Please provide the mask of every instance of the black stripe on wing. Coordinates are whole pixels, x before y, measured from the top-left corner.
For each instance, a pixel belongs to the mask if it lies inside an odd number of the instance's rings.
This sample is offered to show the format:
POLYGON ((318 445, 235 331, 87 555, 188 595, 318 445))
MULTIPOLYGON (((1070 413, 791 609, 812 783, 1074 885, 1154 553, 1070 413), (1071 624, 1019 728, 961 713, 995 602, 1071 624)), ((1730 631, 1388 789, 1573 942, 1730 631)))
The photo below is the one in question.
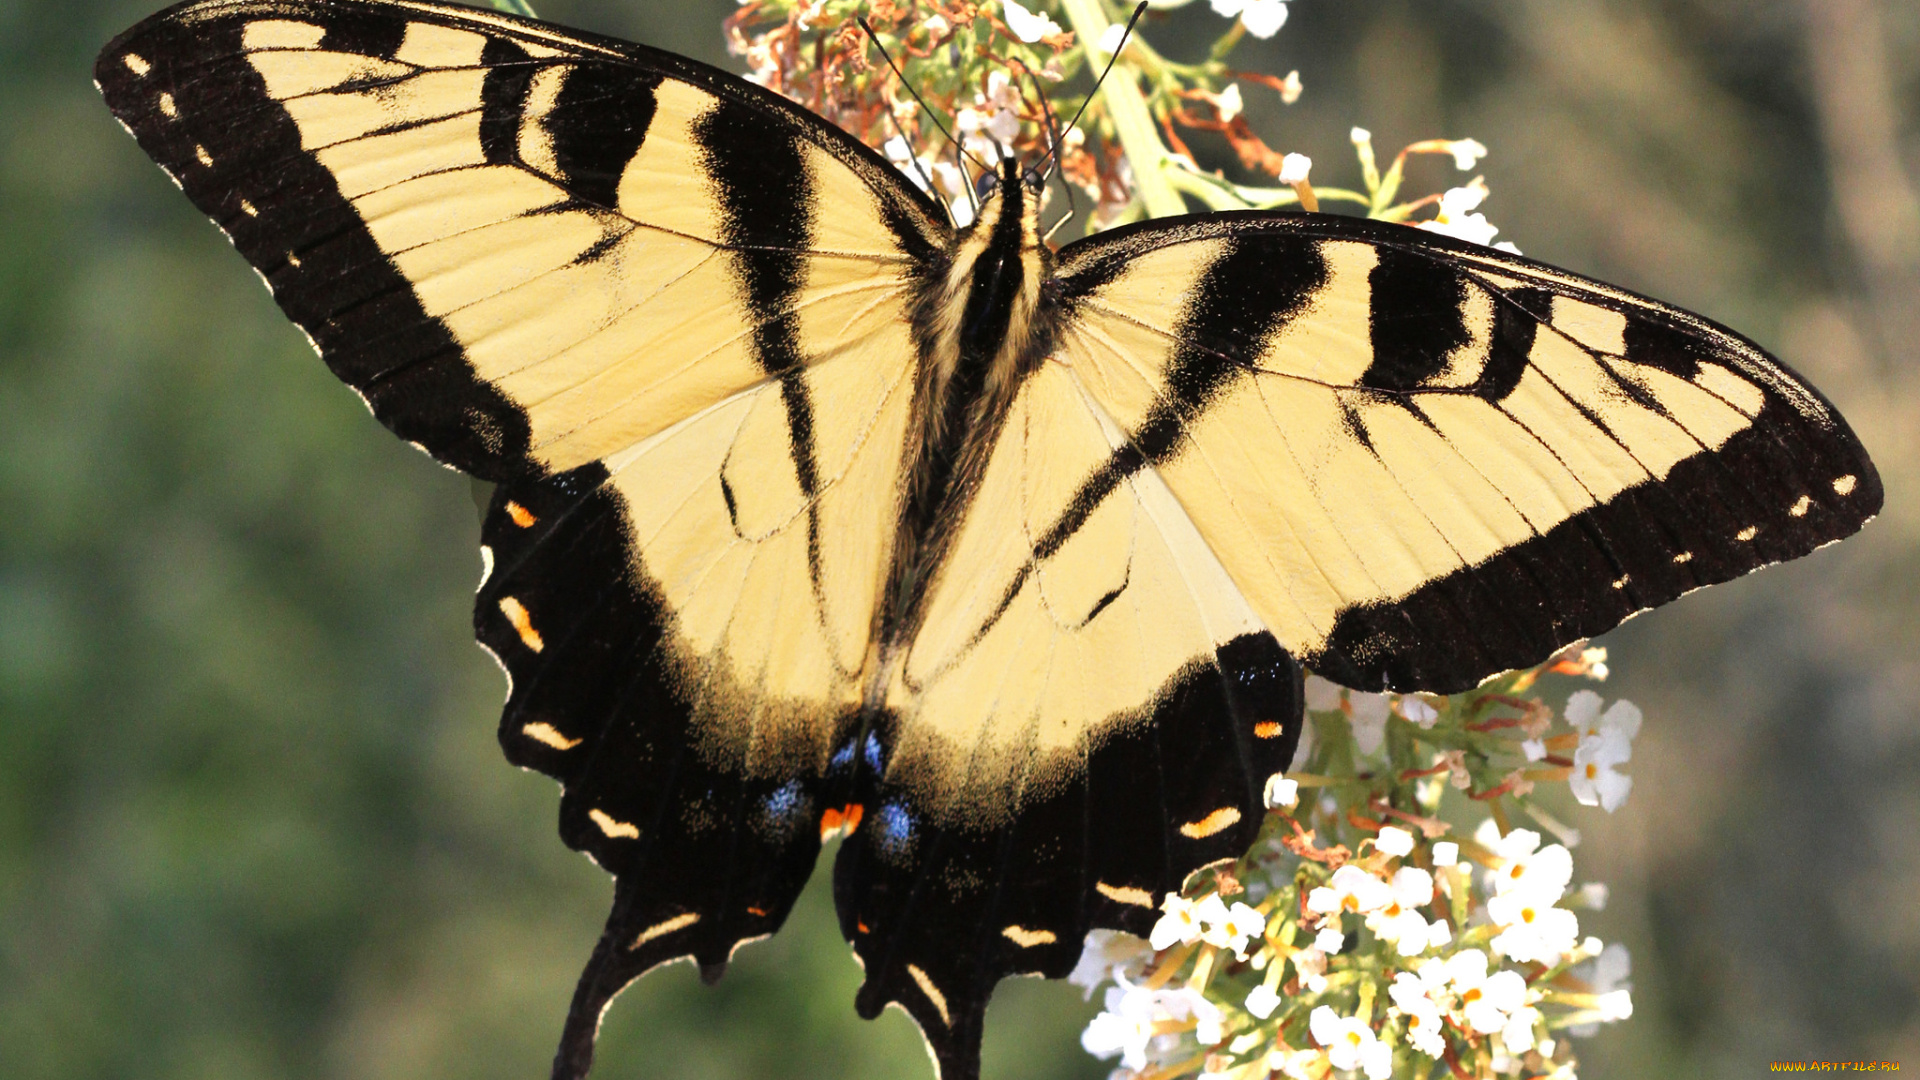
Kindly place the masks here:
POLYGON ((799 492, 807 504, 809 575, 817 600, 822 584, 818 497, 819 473, 814 437, 814 405, 805 375, 805 356, 797 307, 808 269, 800 252, 812 247, 818 200, 799 142, 778 132, 769 134, 748 106, 725 100, 696 123, 694 137, 700 142, 705 166, 713 181, 721 216, 720 226, 752 318, 752 352, 761 369, 778 382, 787 422, 790 452, 799 492))
MULTIPOLYGON (((448 327, 424 311, 410 284, 383 253, 326 168, 301 146, 299 131, 289 114, 269 99, 263 78, 244 59, 242 40, 248 17, 174 19, 174 10, 146 21, 108 45, 94 72, 109 107, 197 206, 222 227, 238 251, 261 272, 285 314, 306 333, 335 374, 361 394, 382 424, 447 463, 486 480, 506 480, 538 470, 529 455, 529 425, 524 412, 476 376, 448 327)), ((326 45, 373 57, 392 57, 403 39, 407 20, 373 9, 342 5, 328 9, 326 45)))
MULTIPOLYGON (((1127 441, 1083 485, 1064 514, 1036 541, 1035 561, 1051 556, 1127 478, 1173 457, 1182 449, 1189 427, 1229 388, 1255 373, 1254 361, 1270 338, 1302 311, 1326 280, 1327 271, 1314 240, 1285 238, 1279 243, 1242 244, 1229 239, 1224 251, 1209 264, 1192 286, 1173 336, 1177 342, 1164 379, 1164 392, 1127 441)), ((1073 300, 1103 283, 1100 274, 1082 274, 1068 280, 1061 294, 1070 311, 1073 300)))
POLYGON ((1629 616, 1704 586, 1731 580, 1758 568, 1802 555, 1856 531, 1880 509, 1883 496, 1878 474, 1849 431, 1828 429, 1771 394, 1755 422, 1717 450, 1683 460, 1662 480, 1639 484, 1535 537, 1391 602, 1343 611, 1325 645, 1304 662, 1335 682, 1359 688, 1453 692, 1469 689, 1489 674, 1536 663, 1562 644, 1608 631, 1629 616), (1729 483, 1739 484, 1740 504, 1766 510, 1737 517, 1724 505, 1729 483), (1458 648, 1462 638, 1478 643, 1474 652, 1458 648))
POLYGON ((1008 823, 939 828, 905 785, 863 775, 857 797, 867 808, 860 828, 845 842, 835 864, 835 892, 843 933, 858 952, 867 975, 855 1005, 869 1019, 896 1001, 916 1020, 933 1050, 941 1080, 978 1080, 981 1028, 989 999, 1000 978, 1023 972, 1061 978, 1076 965, 1088 930, 1099 927, 1149 934, 1163 897, 1203 864, 1241 856, 1257 834, 1264 814, 1262 791, 1266 778, 1288 767, 1303 724, 1302 669, 1265 633, 1238 637, 1171 678, 1154 699, 1096 729, 1082 758, 1060 773, 1030 771, 1019 790, 1007 791, 1011 815, 983 808, 978 817, 1008 823))

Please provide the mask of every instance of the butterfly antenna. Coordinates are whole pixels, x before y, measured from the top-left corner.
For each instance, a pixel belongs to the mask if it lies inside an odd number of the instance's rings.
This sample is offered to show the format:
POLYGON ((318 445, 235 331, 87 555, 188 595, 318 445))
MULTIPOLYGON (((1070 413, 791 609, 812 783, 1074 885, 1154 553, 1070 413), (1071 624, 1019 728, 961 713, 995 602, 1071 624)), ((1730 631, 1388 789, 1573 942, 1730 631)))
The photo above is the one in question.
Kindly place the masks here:
POLYGON ((907 155, 907 163, 910 167, 915 178, 920 180, 924 188, 942 208, 949 220, 949 224, 957 228, 951 209, 944 198, 940 197, 932 177, 922 164, 920 159, 913 154, 913 148, 902 127, 889 111, 888 116, 900 139, 907 155))
MULTIPOLYGON (((1022 61, 1017 58, 1009 58, 1010 62, 1018 66, 1028 77, 1040 102, 1046 122, 1050 141, 1048 159, 1053 162, 1043 180, 1051 179, 1060 162, 1059 152, 1062 135, 1055 115, 1051 110, 1049 101, 1035 73, 1022 61)), ((1045 232, 1045 238, 1051 240, 1052 235, 1078 214, 1071 182, 1062 182, 1068 203, 1067 213, 1045 232)))
POLYGON ((923 112, 945 138, 955 146, 958 155, 963 155, 984 171, 989 167, 966 151, 958 139, 950 132, 907 80, 864 16, 856 16, 856 21, 882 56, 899 81, 923 112))
MULTIPOLYGON (((1094 98, 1129 40, 1135 26, 1145 13, 1148 7, 1148 0, 1141 0, 1126 24, 1120 39, 1101 74, 1089 94, 1066 127, 1061 138, 1076 128, 1081 117, 1094 98)), ((1060 143, 1055 143, 1056 152, 1060 143)))

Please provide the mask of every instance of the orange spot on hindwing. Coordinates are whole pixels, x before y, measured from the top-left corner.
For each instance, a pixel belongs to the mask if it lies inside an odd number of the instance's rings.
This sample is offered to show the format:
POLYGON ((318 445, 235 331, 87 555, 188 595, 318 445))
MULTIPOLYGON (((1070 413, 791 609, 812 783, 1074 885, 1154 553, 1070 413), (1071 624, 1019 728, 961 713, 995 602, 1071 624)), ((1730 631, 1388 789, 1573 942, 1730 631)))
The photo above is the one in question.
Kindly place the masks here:
POLYGON ((500 609, 528 649, 536 653, 541 652, 544 647, 543 638, 533 626, 530 614, 523 604, 514 597, 508 596, 499 601, 500 609))
POLYGON ((839 836, 851 834, 858 826, 863 816, 863 804, 853 803, 839 809, 829 808, 822 815, 820 823, 821 837, 823 842, 839 836))

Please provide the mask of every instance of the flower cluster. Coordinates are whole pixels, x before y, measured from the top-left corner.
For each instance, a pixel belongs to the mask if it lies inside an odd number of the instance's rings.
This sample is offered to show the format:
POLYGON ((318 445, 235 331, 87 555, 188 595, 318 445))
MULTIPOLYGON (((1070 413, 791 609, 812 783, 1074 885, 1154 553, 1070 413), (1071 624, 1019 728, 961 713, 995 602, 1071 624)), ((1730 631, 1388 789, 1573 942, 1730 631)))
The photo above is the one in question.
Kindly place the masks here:
POLYGON ((1488 151, 1474 139, 1426 139, 1404 148, 1382 172, 1366 130, 1353 130, 1363 184, 1358 188, 1314 186, 1308 156, 1275 150, 1255 132, 1247 110, 1257 94, 1292 105, 1304 91, 1297 71, 1278 76, 1233 69, 1227 59, 1244 37, 1272 38, 1288 20, 1288 0, 1209 0, 1213 12, 1232 21, 1198 62, 1180 62, 1158 53, 1138 27, 1128 35, 1125 7, 1107 0, 745 0, 725 24, 729 48, 747 62, 747 78, 800 102, 878 148, 915 183, 944 200, 957 226, 972 220, 976 200, 971 177, 1010 153, 1028 161, 1056 160, 1067 185, 1091 203, 1084 225, 1091 230, 1200 207, 1217 210, 1299 207, 1317 211, 1322 201, 1346 204, 1374 218, 1404 222, 1484 244, 1498 231, 1478 210, 1488 191, 1482 177, 1438 195, 1398 201, 1408 157, 1440 154, 1468 173, 1488 151), (1201 165, 1181 133, 1214 132, 1227 142, 1243 171, 1278 182, 1243 183, 1201 165), (1113 70, 1094 93, 1095 77, 1112 61, 1113 70))
POLYGON ((1166 896, 1148 941, 1104 930, 1093 936, 1073 979, 1090 993, 1104 986, 1103 1008, 1082 1037, 1088 1052, 1118 1060, 1117 1080, 1314 1078, 1338 1069, 1373 1080, 1429 1075, 1442 1064, 1456 1077, 1524 1076, 1572 1080, 1576 1066, 1571 1040, 1632 1015, 1626 950, 1582 934, 1579 911, 1604 905, 1604 886, 1574 886, 1576 833, 1538 803, 1541 785, 1565 782, 1577 799, 1616 808, 1626 793, 1608 771, 1626 759, 1641 716, 1629 702, 1604 703, 1591 689, 1572 692, 1558 713, 1534 692, 1544 675, 1604 678, 1605 651, 1581 647, 1453 698, 1364 694, 1308 677, 1308 733, 1294 770, 1269 782, 1263 835, 1245 859, 1196 873, 1187 892, 1166 896), (1592 777, 1582 779, 1576 762, 1596 762, 1592 777), (1536 829, 1515 825, 1514 814, 1526 815, 1536 829))

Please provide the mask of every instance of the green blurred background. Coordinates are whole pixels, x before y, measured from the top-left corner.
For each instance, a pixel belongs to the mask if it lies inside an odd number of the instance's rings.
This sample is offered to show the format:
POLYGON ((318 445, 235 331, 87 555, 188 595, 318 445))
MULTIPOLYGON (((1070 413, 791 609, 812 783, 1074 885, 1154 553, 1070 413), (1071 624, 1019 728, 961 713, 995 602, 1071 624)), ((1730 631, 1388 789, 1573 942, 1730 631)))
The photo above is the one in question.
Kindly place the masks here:
MULTIPOLYGON (((0 1075, 9 1078, 542 1077, 574 977, 604 918, 608 880, 554 839, 555 787, 502 764, 492 734, 504 680, 468 635, 477 525, 469 484, 388 437, 325 371, 237 257, 110 120, 88 82, 93 52, 151 9, 151 0, 0 0, 0 1075)), ((1636 1018, 1585 1043, 1586 1077, 1750 1077, 1774 1059, 1890 1059, 1920 1069, 1920 513, 1920 196, 1920 4, 1893 0, 1300 0, 1277 38, 1242 47, 1241 67, 1303 74, 1307 96, 1291 109, 1249 87, 1255 123, 1275 148, 1310 153, 1320 182, 1357 186, 1346 130, 1367 125, 1386 154, 1413 138, 1474 136, 1490 146, 1488 215, 1527 253, 1670 300, 1742 329, 1812 378, 1849 416, 1884 471, 1889 509, 1856 541, 1684 601, 1612 634, 1613 684, 1648 712, 1625 810, 1578 812, 1582 876, 1612 883, 1613 903, 1585 925, 1633 948, 1636 1018)), ((650 976, 609 1014, 599 1075, 607 1077, 928 1077, 916 1032, 897 1012, 867 1025, 849 1007, 859 972, 834 931, 821 873, 784 934, 744 950, 724 984, 709 991, 683 966, 650 976)), ((986 1070, 991 1077, 1102 1077, 1075 1039, 1090 1010, 1073 987, 1022 980, 1003 987, 991 1020, 986 1070)), ((717 24, 732 2, 540 0, 544 16, 725 63, 717 24)), ((1168 53, 1190 56, 1218 19, 1199 3, 1147 29, 1168 53)), ((1412 191, 1458 182, 1443 159, 1416 168, 1412 191)))

